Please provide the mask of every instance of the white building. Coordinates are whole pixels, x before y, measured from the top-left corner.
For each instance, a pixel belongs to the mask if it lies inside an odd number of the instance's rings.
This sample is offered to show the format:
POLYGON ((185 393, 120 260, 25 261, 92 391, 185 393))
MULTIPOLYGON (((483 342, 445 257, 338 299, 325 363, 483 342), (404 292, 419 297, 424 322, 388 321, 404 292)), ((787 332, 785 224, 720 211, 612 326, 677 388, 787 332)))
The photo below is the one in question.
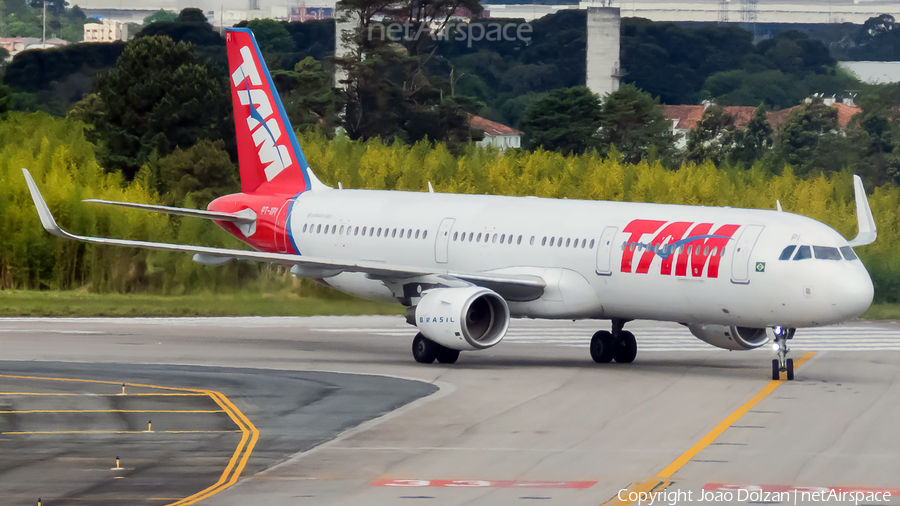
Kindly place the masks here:
POLYGON ((477 144, 481 146, 493 146, 498 148, 502 151, 508 148, 517 148, 521 147, 521 138, 522 132, 502 124, 494 122, 478 116, 469 115, 469 127, 484 131, 484 139, 477 144))
POLYGON ((128 30, 126 24, 107 19, 105 19, 100 23, 85 23, 83 39, 84 42, 103 42, 124 41, 128 41, 128 30))

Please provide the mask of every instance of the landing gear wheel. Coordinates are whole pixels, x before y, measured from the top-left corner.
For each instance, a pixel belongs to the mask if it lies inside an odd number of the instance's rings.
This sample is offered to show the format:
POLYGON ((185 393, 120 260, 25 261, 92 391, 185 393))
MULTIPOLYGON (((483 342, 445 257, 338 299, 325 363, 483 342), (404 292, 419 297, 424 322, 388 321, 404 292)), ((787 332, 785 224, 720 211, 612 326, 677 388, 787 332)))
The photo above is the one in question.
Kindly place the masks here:
POLYGON ((412 347, 413 356, 418 363, 429 364, 433 362, 437 356, 440 345, 431 340, 426 338, 423 334, 418 333, 413 340, 412 347))
POLYGON ((794 380, 794 368, 793 359, 786 359, 786 364, 787 380, 791 381, 794 380))
POLYGON ((778 359, 773 359, 772 362, 772 378, 775 382, 776 381, 780 380, 780 370, 779 363, 778 359))
POLYGON ((440 346, 436 355, 436 358, 439 363, 446 364, 454 364, 457 360, 461 351, 438 345, 440 346))
POLYGON ((634 361, 637 353, 637 345, 635 337, 631 332, 625 331, 619 332, 614 354, 615 361, 619 363, 630 363, 634 361))
POLYGON ((616 341, 610 332, 606 331, 598 331, 593 336, 591 341, 590 350, 591 355, 594 361, 598 363, 609 363, 614 357, 616 350, 616 341))

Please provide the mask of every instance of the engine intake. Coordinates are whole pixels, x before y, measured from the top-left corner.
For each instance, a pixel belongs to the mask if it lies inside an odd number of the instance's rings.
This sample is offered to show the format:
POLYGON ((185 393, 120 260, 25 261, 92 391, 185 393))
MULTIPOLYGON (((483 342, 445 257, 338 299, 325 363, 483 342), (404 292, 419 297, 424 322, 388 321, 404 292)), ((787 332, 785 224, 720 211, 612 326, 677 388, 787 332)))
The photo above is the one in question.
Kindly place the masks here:
POLYGON ((756 328, 733 326, 694 324, 689 324, 688 327, 692 334, 698 338, 714 346, 731 350, 748 350, 757 348, 764 345, 768 342, 768 336, 765 328, 756 328))
POLYGON ((459 288, 440 288, 426 291, 415 309, 415 324, 424 336, 446 347, 458 350, 476 350, 485 349, 495 345, 501 341, 508 330, 510 315, 506 301, 490 289, 472 286, 459 288))

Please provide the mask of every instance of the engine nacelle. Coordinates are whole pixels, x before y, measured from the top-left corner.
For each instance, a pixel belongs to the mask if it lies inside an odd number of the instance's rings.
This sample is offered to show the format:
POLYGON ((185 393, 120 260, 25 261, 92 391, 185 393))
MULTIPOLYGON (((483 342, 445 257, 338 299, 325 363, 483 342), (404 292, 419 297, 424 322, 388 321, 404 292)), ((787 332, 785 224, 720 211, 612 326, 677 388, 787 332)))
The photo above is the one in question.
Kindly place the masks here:
POLYGON ((510 315, 506 301, 496 293, 486 288, 472 286, 457 288, 439 288, 426 291, 415 309, 415 324, 424 336, 446 347, 458 350, 478 350, 488 348, 500 342, 508 330, 510 315))
POLYGON ((714 346, 731 350, 748 350, 757 348, 767 343, 768 337, 765 328, 755 328, 734 326, 691 324, 688 327, 692 334, 698 338, 714 346))

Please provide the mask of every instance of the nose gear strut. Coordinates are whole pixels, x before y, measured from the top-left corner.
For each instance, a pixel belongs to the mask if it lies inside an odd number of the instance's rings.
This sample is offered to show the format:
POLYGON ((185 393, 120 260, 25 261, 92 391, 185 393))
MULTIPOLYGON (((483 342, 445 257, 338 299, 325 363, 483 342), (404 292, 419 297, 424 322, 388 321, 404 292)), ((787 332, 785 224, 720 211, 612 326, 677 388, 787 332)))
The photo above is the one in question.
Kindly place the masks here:
POLYGON ((772 360, 772 380, 780 380, 780 372, 786 372, 786 376, 789 381, 794 379, 794 372, 793 359, 786 358, 790 349, 786 341, 792 339, 796 330, 795 328, 785 328, 781 326, 774 327, 775 337, 774 347, 778 357, 772 360))

